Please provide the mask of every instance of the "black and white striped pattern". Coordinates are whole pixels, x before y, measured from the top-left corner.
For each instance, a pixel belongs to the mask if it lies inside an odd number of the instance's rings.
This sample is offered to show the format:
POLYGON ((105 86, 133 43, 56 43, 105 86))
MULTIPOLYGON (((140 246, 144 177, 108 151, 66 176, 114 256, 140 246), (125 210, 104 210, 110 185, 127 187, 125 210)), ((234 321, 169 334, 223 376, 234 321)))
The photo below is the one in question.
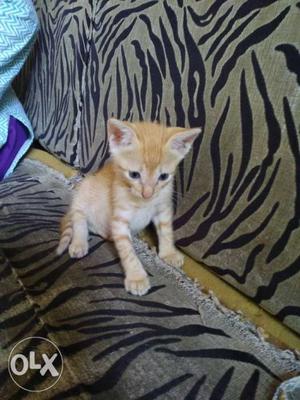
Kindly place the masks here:
MULTIPOLYGON (((59 237, 59 220, 65 210, 69 195, 69 187, 42 164, 24 161, 12 176, 0 184, 1 215, 0 251, 0 332, 1 354, 0 361, 1 399, 36 398, 14 385, 9 376, 7 368, 8 354, 16 342, 30 336, 48 337, 58 345, 64 357, 64 368, 63 377, 51 390, 39 393, 39 399, 89 398, 106 399, 219 399, 266 400, 283 378, 300 367, 282 354, 282 359, 273 356, 272 349, 258 340, 251 341, 242 338, 230 324, 225 324, 226 318, 217 310, 213 313, 202 310, 200 316, 194 302, 176 284, 174 277, 165 275, 157 266, 153 257, 142 258, 151 276, 152 288, 149 294, 141 299, 126 293, 123 286, 123 274, 113 245, 96 237, 91 238, 91 250, 88 256, 80 260, 71 260, 67 254, 59 258, 54 254, 59 237)), ((37 389, 46 382, 36 371, 26 384, 33 389, 37 389)))
POLYGON ((130 120, 149 119, 182 126, 202 126, 205 132, 197 141, 190 156, 180 167, 176 182, 176 235, 181 248, 196 259, 204 262, 223 278, 249 296, 292 328, 300 333, 299 256, 300 241, 299 112, 299 3, 294 1, 254 0, 232 1, 187 0, 85 1, 52 2, 44 0, 37 2, 42 27, 26 99, 26 106, 40 141, 50 151, 85 171, 94 170, 103 163, 107 155, 105 123, 110 116, 130 120))

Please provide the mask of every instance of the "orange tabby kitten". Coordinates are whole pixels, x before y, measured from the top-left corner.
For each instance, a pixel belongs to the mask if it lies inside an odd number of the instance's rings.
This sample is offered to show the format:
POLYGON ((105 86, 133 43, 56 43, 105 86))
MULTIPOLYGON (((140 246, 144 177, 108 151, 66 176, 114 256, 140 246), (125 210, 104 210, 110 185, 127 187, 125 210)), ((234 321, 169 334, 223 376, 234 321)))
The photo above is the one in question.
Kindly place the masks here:
POLYGON ((132 244, 131 235, 145 228, 152 220, 155 225, 159 241, 159 256, 169 264, 176 267, 182 267, 184 260, 183 256, 174 246, 172 223, 172 185, 173 177, 176 167, 188 152, 201 129, 168 128, 155 123, 140 122, 136 123, 122 122, 113 118, 108 121, 109 146, 111 157, 105 165, 97 172, 88 176, 79 184, 72 201, 70 209, 62 221, 62 232, 57 254, 62 254, 68 246, 70 257, 78 258, 82 257, 88 253, 88 231, 95 233, 105 238, 114 240, 125 274, 125 287, 127 291, 135 295, 144 295, 150 287, 148 276, 136 254, 132 244))

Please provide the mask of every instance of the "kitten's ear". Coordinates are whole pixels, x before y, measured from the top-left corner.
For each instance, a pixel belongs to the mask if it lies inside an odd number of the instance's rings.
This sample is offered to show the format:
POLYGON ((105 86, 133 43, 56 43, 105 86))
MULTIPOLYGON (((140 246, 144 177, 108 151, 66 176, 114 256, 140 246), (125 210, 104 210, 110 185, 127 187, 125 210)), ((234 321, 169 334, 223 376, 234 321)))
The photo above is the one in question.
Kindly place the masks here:
POLYGON ((171 129, 176 131, 172 134, 172 135, 168 142, 169 147, 172 151, 176 152, 182 159, 188 153, 191 148, 194 141, 202 131, 202 128, 193 128, 185 130, 181 129, 180 131, 176 130, 176 128, 171 129))
POLYGON ((111 153, 113 154, 124 148, 133 144, 135 138, 135 134, 133 130, 125 123, 114 118, 110 118, 107 123, 107 128, 109 140, 109 145, 111 153))

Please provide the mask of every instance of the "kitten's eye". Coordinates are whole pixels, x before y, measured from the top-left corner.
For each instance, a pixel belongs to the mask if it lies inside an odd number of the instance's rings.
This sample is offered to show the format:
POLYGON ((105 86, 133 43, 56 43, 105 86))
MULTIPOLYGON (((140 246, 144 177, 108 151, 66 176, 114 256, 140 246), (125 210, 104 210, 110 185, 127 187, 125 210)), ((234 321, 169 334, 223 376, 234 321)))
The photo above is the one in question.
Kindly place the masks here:
POLYGON ((168 179, 169 175, 168 173, 162 173, 161 175, 160 173, 159 180, 160 180, 164 181, 168 179))
POLYGON ((135 179, 139 179, 140 177, 140 173, 137 171, 129 171, 129 174, 130 178, 135 179))

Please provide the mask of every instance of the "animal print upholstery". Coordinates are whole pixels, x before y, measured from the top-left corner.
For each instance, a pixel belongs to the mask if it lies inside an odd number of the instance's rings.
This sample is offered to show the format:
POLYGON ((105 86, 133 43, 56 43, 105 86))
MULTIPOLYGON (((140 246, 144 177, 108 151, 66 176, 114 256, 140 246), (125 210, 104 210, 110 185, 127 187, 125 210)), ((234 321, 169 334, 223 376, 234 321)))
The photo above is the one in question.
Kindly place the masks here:
MULTIPOLYGON (((0 183, 0 248, 0 342, 1 346, 0 369, 0 400, 26 399, 89 399, 118 400, 191 399, 264 400, 271 398, 276 388, 282 380, 300 370, 300 364, 282 352, 278 355, 271 346, 262 344, 253 332, 245 336, 246 329, 240 331, 230 324, 224 314, 216 309, 213 313, 200 306, 200 314, 193 299, 177 285, 173 275, 166 275, 153 258, 142 260, 151 276, 152 288, 145 298, 137 298, 124 291, 121 267, 113 244, 95 236, 91 238, 89 255, 80 260, 70 259, 67 253, 59 257, 54 253, 59 239, 59 221, 66 209, 70 195, 70 187, 49 169, 38 163, 25 160, 9 178, 0 183), (63 375, 56 385, 44 392, 28 393, 16 386, 9 376, 7 360, 14 345, 20 340, 33 336, 49 338, 59 347, 64 359, 63 375)), ((22 384, 32 391, 49 386, 49 374, 42 376, 37 370, 33 370, 33 375, 27 373, 22 384)))
POLYGON ((187 0, 99 1, 55 2, 37 0, 37 8, 42 23, 34 64, 26 95, 25 104, 40 142, 50 151, 86 172, 98 168, 108 155, 105 122, 112 115, 121 119, 150 119, 183 126, 201 126, 205 129, 188 158, 181 166, 176 179, 176 214, 175 225, 177 244, 192 257, 207 264, 215 273, 247 295, 296 331, 300 332, 300 252, 300 198, 299 91, 299 5, 296 1, 253 0, 233 1, 187 0))

